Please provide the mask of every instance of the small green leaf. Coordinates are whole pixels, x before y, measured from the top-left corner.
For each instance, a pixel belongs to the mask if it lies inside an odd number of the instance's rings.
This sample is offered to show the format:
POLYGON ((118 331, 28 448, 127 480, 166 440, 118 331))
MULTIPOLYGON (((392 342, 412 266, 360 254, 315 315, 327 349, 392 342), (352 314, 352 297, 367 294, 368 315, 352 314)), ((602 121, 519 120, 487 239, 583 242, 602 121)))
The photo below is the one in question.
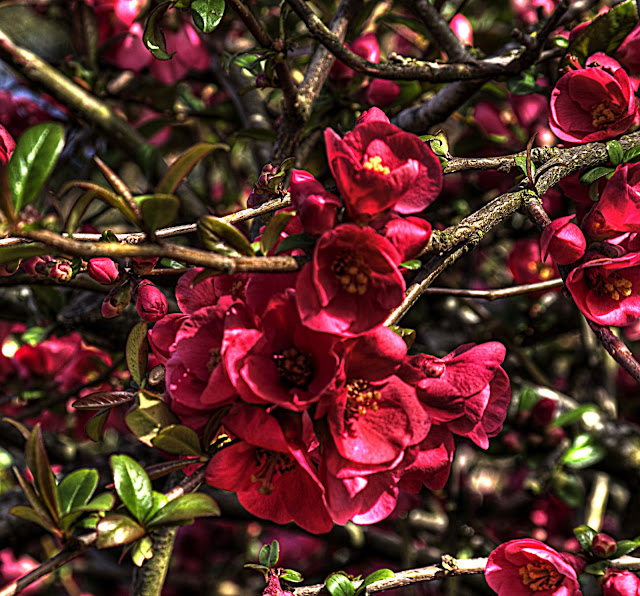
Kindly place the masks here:
POLYGON ((147 340, 148 326, 145 321, 140 321, 134 326, 129 334, 126 344, 126 359, 128 368, 132 378, 138 386, 141 386, 146 374, 146 370, 148 357, 148 344, 147 340))
POLYGON ((160 60, 168 60, 173 56, 175 52, 169 54, 166 50, 166 41, 159 24, 164 14, 170 6, 171 2, 167 0, 156 7, 152 10, 148 17, 143 35, 143 40, 144 44, 154 57, 160 60))
POLYGON ((110 406, 96 413, 85 425, 85 431, 87 435, 92 441, 97 442, 101 440, 103 429, 111 411, 110 406))
POLYGON ((160 228, 167 226, 173 222, 177 216, 179 211, 180 203, 179 199, 175 196, 171 194, 165 194, 158 193, 151 195, 146 195, 136 196, 135 200, 140 210, 142 220, 147 227, 153 232, 160 228))
POLYGON ((571 507, 575 508, 581 506, 584 501, 584 489, 580 482, 575 476, 561 472, 557 472, 552 479, 552 485, 554 493, 564 502, 571 507))
POLYGON ((241 255, 250 256, 256 256, 249 241, 237 228, 221 219, 213 216, 201 216, 197 223, 198 230, 202 241, 205 247, 209 250, 216 253, 228 256, 237 256, 241 255))
POLYGON ((151 447, 152 445, 151 441, 163 429, 172 425, 179 424, 179 421, 160 397, 144 390, 139 390, 137 397, 137 403, 129 411, 125 416, 125 421, 130 430, 137 436, 140 441, 151 447))
POLYGON ((23 477, 20 471, 14 466, 12 469, 17 480, 31 506, 42 519, 49 520, 51 524, 55 526, 55 524, 51 518, 47 508, 43 502, 36 493, 34 489, 23 477))
POLYGON ((528 95, 537 92, 540 88, 536 82, 536 74, 530 70, 519 76, 510 78, 507 81, 508 90, 515 95, 528 95))
POLYGON ((112 509, 115 503, 115 496, 111 492, 106 492, 98 495, 90 501, 85 505, 78 507, 79 510, 86 511, 106 511, 112 509))
POLYGON ((565 453, 561 461, 566 466, 576 469, 580 469, 588 467, 602 460, 606 454, 605 448, 597 442, 595 438, 587 433, 583 433, 576 437, 572 445, 565 453))
POLYGON ((34 483, 40 497, 47 507, 52 518, 56 521, 59 519, 59 509, 57 495, 57 485, 47 455, 42 438, 42 434, 40 424, 36 424, 29 438, 26 443, 25 449, 26 463, 34 478, 34 483))
POLYGON ((81 506, 85 506, 94 493, 98 485, 99 477, 97 470, 93 469, 80 469, 72 472, 63 479, 58 487, 58 492, 61 514, 65 514, 81 506))
POLYGON ((192 16, 195 26, 205 33, 209 33, 216 29, 223 17, 225 5, 225 0, 194 0, 191 5, 192 16))
POLYGON ((617 5, 596 18, 571 41, 568 48, 567 55, 572 54, 578 57, 584 65, 587 58, 600 51, 611 56, 638 23, 638 14, 637 14, 634 0, 628 0, 617 5))
POLYGON ((373 583, 385 579, 394 577, 395 575, 393 571, 389 569, 381 569, 372 573, 366 577, 362 583, 355 592, 355 596, 360 596, 366 594, 366 588, 373 583))
POLYGON ((635 550, 640 547, 640 541, 636 540, 621 540, 617 542, 617 548, 615 552, 610 558, 618 558, 631 552, 635 550))
POLYGON ((247 563, 249 564, 244 564, 244 568, 252 569, 260 572, 264 574, 266 580, 269 569, 266 566, 257 564, 247 563))
POLYGON ((153 558, 153 544, 151 540, 148 536, 145 536, 136 543, 132 549, 131 556, 133 563, 138 567, 142 566, 146 560, 153 558))
POLYGON ((617 140, 611 140, 606 142, 606 147, 610 161, 612 166, 616 167, 622 162, 623 158, 623 150, 622 146, 617 140))
POLYGON ((404 341, 407 346, 407 349, 410 349, 415 341, 416 337, 416 330, 408 328, 403 328, 396 325, 391 325, 389 328, 395 333, 401 337, 404 341))
POLYGON ((292 218, 296 214, 293 212, 279 212, 270 219, 261 236, 260 243, 260 250, 263 255, 267 254, 280 238, 280 236, 292 218))
POLYGON ((95 198, 98 198, 118 211, 128 220, 135 225, 139 225, 139 218, 136 212, 126 199, 99 185, 91 182, 81 181, 73 181, 64 185, 60 192, 60 196, 64 195, 68 190, 74 187, 85 189, 86 191, 83 195, 76 200, 70 212, 65 225, 66 232, 71 236, 75 232, 82 218, 88 207, 95 198))
POLYGON ((17 213, 25 206, 33 202, 37 197, 45 182, 55 165, 59 155, 64 146, 64 129, 59 123, 45 122, 34 126, 26 130, 19 138, 13 153, 7 165, 8 184, 12 197, 14 207, 17 213))
POLYGON ((527 173, 527 159, 526 155, 518 155, 514 157, 514 161, 516 165, 522 172, 526 177, 527 173))
POLYGON ((172 425, 161 430, 156 437, 152 439, 153 446, 173 454, 191 456, 198 456, 202 454, 202 450, 200 446, 200 441, 197 433, 189 427, 182 425, 172 425))
POLYGON ((145 517, 145 522, 153 518, 156 513, 168 503, 168 498, 162 493, 156 491, 152 491, 153 503, 151 509, 147 513, 145 517))
POLYGON ((584 572, 588 573, 593 575, 600 576, 604 575, 607 568, 611 567, 611 562, 608 560, 603 560, 589 565, 585 567, 584 572))
POLYGON ((424 141, 428 142, 431 149, 436 156, 446 158, 444 159, 450 158, 449 142, 447 134, 444 130, 440 129, 433 135, 426 135, 419 138, 424 141))
POLYGON ((595 181, 602 177, 614 172, 614 169, 610 167, 599 166, 588 170, 580 174, 579 179, 580 183, 584 186, 588 186, 595 181))
POLYGON ((575 408, 556 417, 551 424, 554 427, 562 427, 578 421, 582 418, 585 413, 590 412, 598 412, 599 408, 594 404, 585 404, 575 408))
POLYGON ((296 583, 302 582, 304 579, 302 575, 298 571, 290 569, 284 569, 284 571, 280 577, 280 578, 289 582, 296 583))
POLYGON ((268 569, 269 567, 269 561, 271 548, 271 544, 266 544, 262 546, 259 555, 259 562, 268 569))
POLYGON ((582 549, 587 552, 591 552, 591 545, 593 541, 593 538, 597 535, 597 531, 590 527, 586 525, 582 525, 577 527, 573 531, 575 536, 582 549))
POLYGON ((274 568, 277 564, 279 560, 279 555, 280 551, 279 543, 277 540, 273 540, 270 546, 271 546, 270 550, 267 564, 269 568, 274 568))
POLYGON ((79 410, 89 410, 110 408, 130 402, 135 398, 135 393, 124 391, 111 391, 107 392, 98 392, 90 394, 73 402, 72 407, 79 410))
POLYGON ((156 187, 155 192, 162 194, 170 194, 174 192, 180 184, 190 173, 200 161, 214 151, 218 149, 229 151, 229 146, 219 143, 198 143, 187 150, 177 159, 173 162, 156 187))
POLYGON ((634 162, 640 160, 640 144, 625 151, 623 155, 623 160, 625 163, 634 162))
POLYGON ((413 260, 406 261, 400 264, 400 267, 404 267, 406 269, 411 270, 415 270, 419 269, 422 265, 422 262, 418 259, 411 259, 413 260))
POLYGON ((276 255, 286 251, 298 248, 302 249, 306 249, 314 247, 318 239, 304 233, 289 235, 281 241, 275 251, 276 255))
POLYGON ((124 455, 113 455, 110 459, 111 466, 113 473, 115 489, 122 502, 138 521, 143 521, 148 511, 152 508, 153 500, 151 482, 146 472, 138 463, 128 456, 124 455))
POLYGON ((529 386, 525 386, 522 390, 519 396, 518 405, 518 411, 530 411, 538 400, 539 402, 540 396, 534 388, 529 386))
POLYGON ((328 592, 333 596, 354 596, 355 592, 354 586, 350 579, 345 576, 344 574, 339 572, 340 573, 335 573, 328 576, 325 581, 325 585, 328 592))
POLYGON ((212 498, 205 494, 201 493, 189 493, 181 496, 169 502, 157 512, 147 523, 147 527, 155 527, 163 525, 173 525, 199 517, 212 516, 220 516, 220 511, 219 506, 212 498))
POLYGON ((49 532, 56 533, 57 528, 56 524, 52 521, 50 517, 46 517, 42 516, 31 507, 18 505, 13 507, 9 510, 10 515, 35 523, 39 525, 49 532))
POLYGON ((146 534, 145 529, 134 520, 125 515, 119 514, 110 514, 101 520, 97 525, 97 547, 100 549, 118 546, 134 542, 146 534))

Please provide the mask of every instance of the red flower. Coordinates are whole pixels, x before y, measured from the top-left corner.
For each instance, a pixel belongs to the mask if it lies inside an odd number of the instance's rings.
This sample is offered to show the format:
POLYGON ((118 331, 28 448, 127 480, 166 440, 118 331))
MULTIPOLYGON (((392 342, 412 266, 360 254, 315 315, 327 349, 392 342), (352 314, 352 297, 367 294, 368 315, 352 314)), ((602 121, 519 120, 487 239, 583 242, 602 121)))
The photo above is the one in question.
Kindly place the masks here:
POLYGON ((572 566, 566 562, 558 552, 541 542, 531 539, 519 539, 502 544, 490 554, 485 571, 485 577, 489 586, 501 596, 529 596, 533 593, 548 596, 574 596, 581 595, 576 573, 572 566))
POLYGON ((427 245, 431 237, 432 231, 432 227, 430 223, 423 219, 414 216, 410 216, 405 218, 395 215, 390 218, 383 226, 383 235, 390 241, 400 254, 402 262, 417 258, 427 245))
POLYGON ((316 180, 310 173, 294 169, 291 175, 290 192, 292 204, 298 213, 305 232, 311 235, 320 235, 335 226, 337 221, 337 209, 341 204, 340 199, 335 195, 325 190, 321 183, 316 180))
POLYGON ((602 586, 603 596, 640 596, 640 578, 630 571, 625 571, 614 568, 607 570, 604 582, 602 586))
POLYGON ((611 139, 627 131, 634 122, 637 112, 636 101, 631 83, 625 70, 618 65, 617 69, 594 66, 569 72, 561 77, 552 91, 550 109, 551 109, 550 126, 553 132, 562 140, 579 143, 611 139))
POLYGON ((367 87, 365 96, 368 104, 386 107, 393 103, 397 98, 401 91, 401 87, 393 81, 381 79, 374 79, 367 87))
POLYGON ((370 228, 361 228, 353 224, 344 224, 322 235, 316 245, 312 262, 306 264, 298 276, 296 290, 298 308, 303 324, 312 329, 343 336, 353 336, 367 332, 384 321, 393 308, 399 305, 404 297, 405 282, 397 267, 400 262, 400 256, 395 248, 385 239, 370 228))
POLYGON ((542 256, 545 260, 550 256, 558 264, 563 265, 567 265, 576 261, 582 257, 586 248, 586 240, 580 228, 570 221, 576 216, 572 215, 556 219, 549 224, 542 232, 540 241, 540 245, 542 256))
POLYGON ((637 293, 640 289, 640 253, 630 253, 619 257, 611 258, 596 252, 587 252, 584 262, 569 273, 566 280, 566 285, 578 307, 587 318, 601 325, 625 326, 633 323, 640 314, 640 297, 637 293))
POLYGON ((507 258, 507 266, 515 281, 519 284, 527 284, 550 280, 557 275, 557 268, 550 258, 542 260, 539 243, 536 239, 520 239, 515 242, 507 258))
POLYGON ((330 128, 325 130, 328 161, 334 178, 343 198, 349 217, 357 222, 367 222, 391 208, 403 214, 420 212, 436 199, 442 187, 442 169, 439 161, 428 146, 415 135, 403 131, 391 124, 379 121, 369 121, 358 125, 342 139, 330 128))
POLYGON ((619 165, 614 174, 606 183, 598 201, 587 214, 583 220, 581 225, 585 233, 594 240, 600 240, 613 237, 625 232, 640 232, 640 163, 619 165))
POLYGON ((108 285, 116 282, 119 276, 119 272, 118 265, 111 259, 107 257, 100 257, 89 260, 87 267, 87 272, 91 278, 100 283, 108 285))
POLYGON ((10 158, 16 145, 15 141, 11 135, 4 126, 0 125, 0 165, 6 164, 10 158))

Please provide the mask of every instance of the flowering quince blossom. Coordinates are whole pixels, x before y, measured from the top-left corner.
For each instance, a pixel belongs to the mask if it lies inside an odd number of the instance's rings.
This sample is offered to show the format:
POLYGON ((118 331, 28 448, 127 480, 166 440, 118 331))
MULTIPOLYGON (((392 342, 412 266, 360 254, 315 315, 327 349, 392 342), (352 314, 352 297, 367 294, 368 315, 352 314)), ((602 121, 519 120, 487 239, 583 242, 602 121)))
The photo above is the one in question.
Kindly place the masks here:
POLYGON ((337 196, 325 190, 321 183, 316 180, 310 173, 294 169, 291 174, 290 193, 292 203, 300 218, 304 231, 310 235, 319 235, 336 226, 337 221, 337 209, 341 203, 337 196))
POLYGON ((15 148, 16 144, 14 139, 4 126, 0 125, 0 165, 6 164, 9 160, 15 148))
POLYGON ((371 120, 359 123, 342 138, 329 128, 325 132, 328 162, 337 185, 341 193, 348 215, 353 221, 365 223, 391 209, 403 214, 420 212, 435 200, 442 187, 442 169, 439 161, 430 148, 415 135, 405 132, 389 123, 378 120, 371 120))
POLYGON ((575 569, 558 552, 541 542, 531 539, 518 539, 502 544, 490 554, 485 571, 485 578, 490 587, 501 596, 529 596, 533 593, 548 596, 576 596, 581 595, 575 569))
POLYGON ((576 143, 583 143, 611 139, 627 131, 632 125, 637 115, 636 100, 630 80, 625 70, 613 59, 606 60, 608 66, 600 66, 593 56, 587 60, 587 65, 594 63, 598 65, 570 71, 561 77, 552 92, 550 107, 550 128, 560 139, 576 143), (617 66, 612 68, 611 62, 617 66))
POLYGON ((404 296, 405 282, 398 268, 402 258, 391 243, 370 228, 361 228, 353 224, 344 224, 324 233, 317 242, 312 261, 306 264, 299 274, 296 286, 297 305, 303 324, 312 329, 340 335, 349 336, 365 333, 384 321, 390 312, 401 303, 404 296))
MULTIPOLYGON (((345 43, 345 47, 349 48, 352 52, 370 62, 375 63, 379 63, 380 59, 380 45, 374 33, 367 33, 354 41, 351 45, 345 43)), ((340 86, 348 85, 354 77, 355 71, 340 61, 336 59, 329 72, 328 76, 330 81, 340 86)))
POLYGON ((585 233, 593 240, 602 240, 627 232, 640 232, 640 163, 624 164, 617 167, 612 177, 606 182, 599 199, 587 214, 582 221, 581 226, 585 233))
POLYGON ((540 242, 542 256, 545 260, 550 256, 558 264, 563 265, 567 265, 576 261, 582 257, 585 252, 586 246, 586 240, 582 231, 577 225, 570 222, 575 216, 571 215, 556 219, 549 224, 542 232, 540 242))
POLYGON ((625 571, 614 568, 607 570, 604 581, 602 585, 603 596, 640 596, 640 578, 630 571, 625 571))
POLYGON ((601 325, 626 326, 634 322, 640 314, 640 297, 637 293, 640 289, 640 253, 636 252, 616 257, 608 257, 594 251, 588 251, 582 263, 570 272, 566 279, 566 285, 578 307, 587 318, 601 325))

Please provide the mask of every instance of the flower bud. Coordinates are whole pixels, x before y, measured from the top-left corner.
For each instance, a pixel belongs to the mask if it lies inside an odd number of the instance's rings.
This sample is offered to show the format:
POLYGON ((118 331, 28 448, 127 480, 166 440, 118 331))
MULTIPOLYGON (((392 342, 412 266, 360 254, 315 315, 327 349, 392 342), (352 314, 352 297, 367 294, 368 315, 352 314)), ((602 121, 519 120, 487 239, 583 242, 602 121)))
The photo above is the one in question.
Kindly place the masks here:
POLYGON ((106 296, 102 304, 101 311, 103 318, 112 318, 118 316, 127 307, 131 300, 131 289, 128 282, 122 285, 112 288, 106 296))
POLYGON ((593 539, 591 548, 594 555, 601 558, 608 558, 613 556, 617 549, 617 543, 615 539, 604 533, 598 533, 593 539))
POLYGON ((163 293, 151 282, 147 280, 143 280, 139 284, 136 291, 136 308, 139 315, 144 321, 152 322, 160 320, 166 315, 168 308, 167 300, 163 293))
POLYGON ((65 260, 58 260, 60 261, 55 261, 49 272, 48 277, 54 281, 58 283, 65 283, 71 280, 73 276, 73 271, 72 266, 70 262, 65 260))
POLYGON ((102 284, 109 285, 115 283, 119 276, 119 272, 118 265, 111 259, 107 257, 100 257, 89 260, 87 267, 87 272, 92 279, 102 284))
POLYGON ((308 172, 294 169, 292 172, 290 188, 291 201, 298 213, 305 232, 311 235, 319 235, 336 226, 337 221, 337 208, 341 203, 337 196, 325 190, 323 186, 308 172))
POLYGON ((12 275, 16 273, 20 267, 21 261, 20 259, 14 261, 0 265, 0 277, 7 277, 12 275))
POLYGON ((400 95, 401 89, 399 85, 393 81, 380 79, 373 79, 367 88, 365 96, 368 103, 372 105, 385 107, 391 105, 398 97, 400 95))
POLYGON ((625 571, 614 568, 607 570, 604 581, 602 585, 603 596, 637 596, 640 592, 640 580, 635 574, 630 571, 625 571))
POLYGON ((42 279, 48 277, 49 269, 53 259, 50 255, 46 255, 42 256, 38 256, 27 259, 22 264, 22 268, 24 272, 33 277, 42 279))
POLYGON ((530 422, 532 427, 536 429, 541 429, 546 427, 552 421, 554 413, 556 409, 556 401, 549 398, 542 398, 537 401, 532 408, 530 422))
POLYGON ((149 257, 145 258, 140 257, 136 258, 133 258, 131 262, 131 268, 133 272, 138 275, 142 275, 147 274, 152 271, 156 264, 159 259, 158 257, 149 257))
POLYGON ((470 22, 463 14, 457 13, 450 22, 450 27, 455 34, 464 45, 473 46, 473 30, 470 22))
POLYGON ((541 252, 544 260, 549 256, 557 263, 561 265, 567 265, 576 261, 584 255, 587 243, 582 230, 576 225, 570 221, 576 216, 571 215, 556 219, 549 224, 542 232, 540 242, 541 252))

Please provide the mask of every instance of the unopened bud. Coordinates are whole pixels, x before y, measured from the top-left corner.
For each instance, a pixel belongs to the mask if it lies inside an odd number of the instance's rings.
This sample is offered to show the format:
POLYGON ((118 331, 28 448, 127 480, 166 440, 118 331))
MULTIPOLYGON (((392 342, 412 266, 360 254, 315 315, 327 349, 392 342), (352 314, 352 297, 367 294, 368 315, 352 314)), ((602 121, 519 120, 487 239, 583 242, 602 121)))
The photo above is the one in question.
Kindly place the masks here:
POLYGON ((535 403, 531 411, 531 426, 536 429, 542 429, 549 425, 549 424, 553 419, 556 407, 556 401, 549 398, 542 398, 535 403))
POLYGON ((160 320, 166 315, 168 308, 167 300, 163 293, 151 282, 147 280, 143 280, 139 284, 136 291, 136 308, 140 317, 145 321, 152 322, 160 320))
POLYGON ((107 257, 99 257, 90 260, 87 266, 87 272, 92 279, 102 284, 109 285, 115 283, 119 276, 119 272, 118 265, 111 259, 107 257))
POLYGON ((133 272, 138 275, 142 275, 147 274, 152 271, 158 261, 158 257, 151 257, 143 258, 139 257, 137 258, 133 258, 131 262, 131 268, 133 272))
POLYGON ((19 258, 18 260, 7 263, 0 265, 0 277, 7 277, 12 275, 16 273, 20 266, 21 261, 19 258))
POLYGON ((52 257, 48 255, 43 256, 38 256, 27 259, 22 264, 22 268, 24 272, 33 277, 42 279, 48 277, 50 265, 53 261, 52 257))
POLYGON ((591 547, 593 554, 598 557, 603 558, 609 558, 613 556, 617 549, 617 543, 615 539, 604 533, 599 533, 594 536, 591 547))
POLYGON ((118 316, 127 307, 131 300, 131 289, 128 282, 120 286, 111 289, 103 301, 101 309, 102 316, 105 318, 112 318, 118 316))
POLYGON ((48 277, 58 283, 65 283, 71 280, 73 276, 73 269, 70 261, 60 260, 59 261, 55 261, 49 272, 48 277))

